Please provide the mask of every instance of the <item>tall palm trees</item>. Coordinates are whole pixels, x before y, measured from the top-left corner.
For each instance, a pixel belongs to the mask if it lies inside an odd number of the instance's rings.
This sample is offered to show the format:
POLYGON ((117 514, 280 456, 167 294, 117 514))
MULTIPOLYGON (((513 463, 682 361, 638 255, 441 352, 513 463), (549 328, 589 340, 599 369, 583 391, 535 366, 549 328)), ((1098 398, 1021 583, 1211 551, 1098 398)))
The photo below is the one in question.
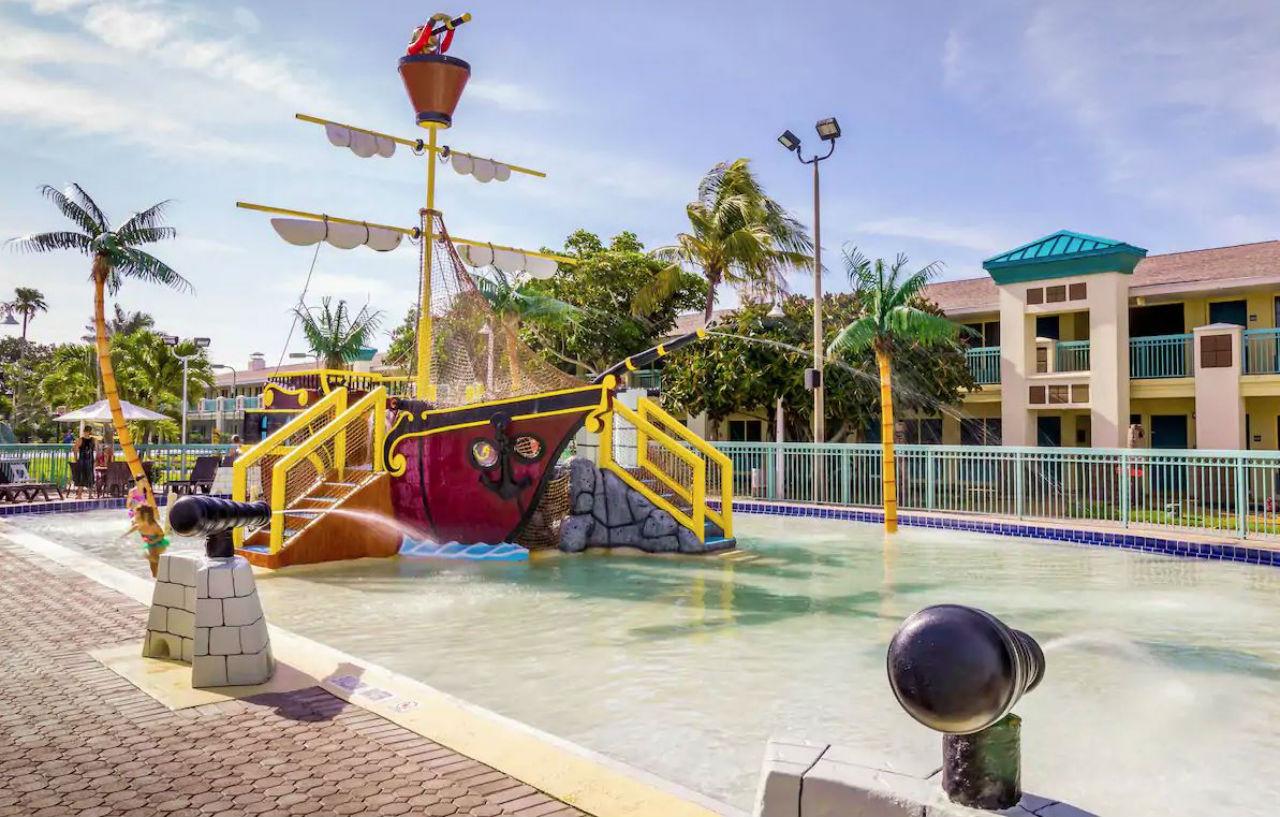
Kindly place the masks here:
POLYGON ((879 370, 881 411, 882 483, 886 532, 897 531, 897 509, 892 388, 892 358, 895 349, 909 344, 954 341, 962 327, 942 317, 921 309, 917 304, 918 296, 937 271, 938 264, 931 264, 913 273, 903 273, 908 261, 901 253, 890 266, 882 259, 871 261, 856 250, 844 252, 844 263, 851 285, 863 304, 863 315, 843 328, 829 347, 828 354, 834 357, 844 354, 853 355, 873 349, 879 370))
POLYGON ((65 192, 45 184, 40 190, 73 225, 75 229, 42 233, 12 240, 9 244, 24 252, 45 252, 70 249, 80 252, 92 258, 91 279, 94 289, 94 313, 96 352, 103 386, 111 411, 114 430, 134 480, 145 493, 146 503, 156 509, 154 493, 144 471, 122 412, 119 393, 110 356, 104 303, 106 293, 116 294, 125 278, 132 278, 181 290, 191 290, 191 284, 173 269, 138 247, 176 237, 176 231, 162 223, 168 201, 161 202, 135 214, 114 228, 101 208, 78 184, 71 184, 65 192))
POLYGON ((319 307, 297 306, 294 310, 310 348, 327 369, 345 369, 350 361, 355 360, 372 339, 381 322, 383 315, 382 311, 372 311, 365 305, 353 316, 344 300, 339 300, 336 307, 331 306, 331 298, 323 297, 319 307))
POLYGON ((24 342, 27 338, 28 325, 39 312, 47 312, 48 306, 42 293, 37 289, 26 287, 16 287, 14 300, 8 304, 11 309, 22 317, 21 337, 24 342))
POLYGON ((766 195, 751 170, 747 158, 715 166, 699 183, 698 199, 685 207, 691 229, 678 235, 675 245, 654 250, 654 257, 700 269, 709 284, 703 320, 709 322, 713 313, 717 288, 722 283, 744 286, 776 296, 785 288, 784 273, 790 269, 806 269, 812 260, 812 242, 801 224, 778 203, 766 195))

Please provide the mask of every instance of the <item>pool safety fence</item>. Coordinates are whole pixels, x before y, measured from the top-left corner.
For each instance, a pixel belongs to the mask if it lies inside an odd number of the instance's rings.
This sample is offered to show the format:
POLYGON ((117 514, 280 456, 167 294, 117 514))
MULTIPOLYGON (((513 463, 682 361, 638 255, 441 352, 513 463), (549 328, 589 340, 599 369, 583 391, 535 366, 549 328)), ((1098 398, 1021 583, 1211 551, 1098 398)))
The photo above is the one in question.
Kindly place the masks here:
MULTIPOLYGON (((71 444, 0 444, 0 482, 17 482, 28 481, 49 483, 64 487, 71 483, 73 478, 72 465, 73 450, 71 444)), ((137 449, 142 460, 151 463, 153 480, 158 484, 188 478, 198 456, 224 456, 232 452, 236 446, 213 444, 138 444, 137 449)), ((117 446, 114 452, 114 461, 123 463, 123 454, 117 446)))
MULTIPOLYGON (((1258 539, 1280 539, 1280 452, 904 445, 895 446, 899 508, 905 511, 930 511, 1066 523, 1078 522, 1161 529, 1258 539)), ((731 459, 734 497, 840 506, 875 508, 882 506, 881 453, 880 444, 841 444, 716 442, 716 446, 731 459)))

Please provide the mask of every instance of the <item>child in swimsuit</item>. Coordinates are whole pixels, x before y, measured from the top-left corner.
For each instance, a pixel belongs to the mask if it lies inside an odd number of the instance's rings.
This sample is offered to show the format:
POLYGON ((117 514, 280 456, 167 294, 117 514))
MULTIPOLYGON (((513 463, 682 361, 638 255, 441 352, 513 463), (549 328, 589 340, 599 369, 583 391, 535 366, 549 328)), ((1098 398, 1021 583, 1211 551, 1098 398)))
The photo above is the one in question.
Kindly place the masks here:
POLYGON ((144 544, 144 552, 148 560, 153 578, 157 575, 160 555, 165 551, 170 544, 165 534, 165 530, 157 521, 155 509, 148 505, 141 505, 135 509, 135 521, 126 534, 136 531, 140 534, 144 544))

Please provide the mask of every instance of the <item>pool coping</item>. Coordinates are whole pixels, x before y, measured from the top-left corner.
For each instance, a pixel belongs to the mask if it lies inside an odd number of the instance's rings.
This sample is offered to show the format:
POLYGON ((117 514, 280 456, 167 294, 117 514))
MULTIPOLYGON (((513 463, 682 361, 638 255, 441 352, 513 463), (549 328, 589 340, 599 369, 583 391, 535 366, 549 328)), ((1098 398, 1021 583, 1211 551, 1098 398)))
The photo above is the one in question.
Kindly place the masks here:
MULTIPOLYGON (((659 776, 452 695, 434 687, 275 625, 269 625, 275 658, 316 679, 325 691, 538 789, 552 797, 598 817, 746 817, 747 812, 659 776), (371 688, 391 695, 375 700, 361 694, 371 688), (354 690, 348 682, 354 673, 364 683, 354 690), (414 708, 402 712, 395 704, 414 701, 414 708)), ((153 582, 32 532, 0 523, 0 538, 58 564, 147 606, 151 601, 153 582)))
MULTIPOLYGON (((1280 548, 1235 543, 1249 540, 1222 541, 1222 539, 1181 532, 1176 536, 1162 535, 1150 530, 1135 533, 1132 529, 1089 526, 1073 527, 1062 523, 1005 520, 1001 518, 908 512, 899 514, 899 523, 905 526, 974 532, 1123 549, 1178 557, 1228 561, 1280 568, 1280 548)), ((795 503, 735 500, 733 507, 735 513, 830 519, 883 524, 884 511, 856 508, 795 503)))

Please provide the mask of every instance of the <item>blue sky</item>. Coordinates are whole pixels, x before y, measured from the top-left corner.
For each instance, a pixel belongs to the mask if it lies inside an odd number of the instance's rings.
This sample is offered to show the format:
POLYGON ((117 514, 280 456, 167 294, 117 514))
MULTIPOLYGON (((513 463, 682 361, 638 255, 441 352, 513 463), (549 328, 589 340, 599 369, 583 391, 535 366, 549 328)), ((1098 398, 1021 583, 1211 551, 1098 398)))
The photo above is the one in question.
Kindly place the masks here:
MULTIPOLYGON (((774 140, 784 127, 813 144, 812 122, 829 114, 840 118, 845 136, 823 171, 824 242, 831 288, 844 288, 837 253, 848 242, 872 254, 945 262, 945 278, 980 274, 980 259, 1062 227, 1121 239, 1161 252, 1277 238, 1280 211, 1280 6, 1270 2, 1109 2, 1082 0, 927 2, 709 2, 585 3, 482 0, 450 52, 473 63, 473 78, 445 141, 475 152, 545 169, 549 178, 484 185, 446 171, 438 201, 454 233, 523 246, 555 245, 579 226, 607 235, 630 228, 652 247, 671 242, 701 174, 718 161, 749 156, 772 195, 810 221, 809 175, 774 140)), ((178 0, 0 0, 0 237, 55 228, 61 217, 35 191, 40 183, 80 182, 116 217, 168 197, 180 240, 155 250, 197 285, 194 298, 131 283, 120 295, 123 306, 154 312, 167 332, 213 337, 212 359, 242 366, 251 350, 279 357, 311 252, 276 240, 265 218, 233 208, 239 198, 410 225, 421 202, 422 162, 405 154, 365 161, 327 145, 320 130, 291 119, 301 110, 406 135, 416 132, 394 65, 424 7, 405 2, 197 3, 178 0)), ((409 249, 383 255, 324 247, 310 292, 374 304, 395 324, 414 300, 415 260, 409 249)), ((35 322, 31 335, 42 342, 75 338, 92 308, 85 261, 77 256, 34 257, 0 254, 0 289, 32 284, 47 293, 52 311, 35 322)))

